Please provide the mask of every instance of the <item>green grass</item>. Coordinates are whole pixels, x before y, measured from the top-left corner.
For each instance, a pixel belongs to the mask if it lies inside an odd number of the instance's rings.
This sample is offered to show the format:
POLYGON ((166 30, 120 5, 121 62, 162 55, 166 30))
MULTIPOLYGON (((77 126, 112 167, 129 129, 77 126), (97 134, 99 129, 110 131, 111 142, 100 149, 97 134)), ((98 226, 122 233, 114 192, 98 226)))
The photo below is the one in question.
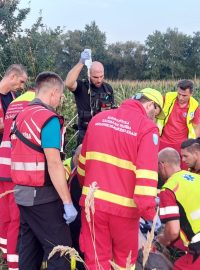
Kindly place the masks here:
POLYGON ((0 249, 0 270, 8 270, 7 265, 5 265, 5 263, 2 257, 2 253, 0 249))

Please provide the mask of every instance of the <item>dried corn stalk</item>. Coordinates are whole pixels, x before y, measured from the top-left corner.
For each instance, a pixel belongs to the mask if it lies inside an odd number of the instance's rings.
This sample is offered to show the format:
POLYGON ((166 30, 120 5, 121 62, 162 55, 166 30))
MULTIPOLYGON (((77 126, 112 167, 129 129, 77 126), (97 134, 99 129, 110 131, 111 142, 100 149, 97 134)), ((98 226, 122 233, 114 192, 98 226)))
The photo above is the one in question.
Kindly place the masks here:
POLYGON ((88 269, 85 263, 82 258, 81 258, 79 254, 75 249, 68 246, 67 246, 57 245, 59 246, 55 246, 50 253, 48 257, 48 261, 51 258, 58 252, 60 253, 60 257, 61 256, 69 255, 71 262, 71 269, 76 269, 76 261, 78 261, 84 264, 85 268, 88 269))
POLYGON ((95 212, 94 201, 94 194, 97 189, 98 189, 97 184, 97 182, 94 182, 90 185, 89 190, 89 191, 86 197, 85 202, 85 208, 86 218, 89 224, 91 221, 90 212, 90 210, 93 216, 95 212))
POLYGON ((152 244, 154 237, 155 228, 158 215, 159 208, 157 208, 157 211, 155 216, 153 220, 152 229, 151 227, 151 232, 148 232, 147 235, 147 239, 144 245, 143 256, 143 270, 145 266, 149 256, 149 254, 151 250, 152 244))
MULTIPOLYGON (((135 265, 132 265, 131 262, 131 255, 132 253, 131 250, 127 258, 126 264, 126 268, 124 269, 129 270, 135 269, 135 265)), ((109 260, 109 262, 114 270, 121 270, 122 268, 114 262, 109 260)))
POLYGON ((114 262, 109 260, 109 262, 114 270, 121 270, 120 266, 119 266, 115 263, 114 262))
POLYGON ((1 194, 0 193, 0 198, 2 198, 7 195, 11 193, 13 193, 17 191, 18 190, 9 190, 5 192, 1 194))
POLYGON ((95 256, 95 260, 97 267, 97 269, 102 270, 103 270, 99 262, 98 256, 96 251, 95 236, 94 218, 95 209, 94 202, 94 194, 97 189, 98 189, 97 184, 97 182, 92 182, 92 183, 89 187, 89 191, 86 197, 85 202, 85 207, 86 219, 88 223, 89 228, 92 242, 94 250, 95 256), (90 213, 92 213, 92 217, 93 216, 91 219, 90 213))
POLYGON ((128 257, 127 258, 126 265, 126 269, 129 270, 133 269, 133 265, 131 263, 131 257, 132 253, 130 250, 128 257))

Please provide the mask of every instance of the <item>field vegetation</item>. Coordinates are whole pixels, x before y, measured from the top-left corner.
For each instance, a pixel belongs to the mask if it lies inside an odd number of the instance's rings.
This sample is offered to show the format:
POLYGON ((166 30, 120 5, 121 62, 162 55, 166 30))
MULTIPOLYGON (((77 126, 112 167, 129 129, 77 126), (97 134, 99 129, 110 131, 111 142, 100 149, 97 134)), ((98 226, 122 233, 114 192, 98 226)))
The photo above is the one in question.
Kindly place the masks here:
MULTIPOLYGON (((118 80, 113 81, 108 79, 107 82, 111 84, 113 88, 114 92, 116 105, 120 105, 122 101, 133 96, 138 91, 144 88, 148 87, 153 88, 160 91, 163 95, 167 92, 172 91, 176 91, 177 87, 176 87, 178 80, 150 80, 140 81, 118 80)), ((68 123, 73 119, 76 114, 76 106, 74 102, 74 97, 72 93, 67 90, 65 92, 65 99, 62 106, 59 110, 62 115, 64 116, 65 120, 65 125, 69 128, 67 128, 67 144, 65 149, 66 153, 66 157, 71 155, 71 150, 75 148, 76 142, 76 135, 74 138, 75 130, 71 127, 76 121, 77 119, 74 120, 69 127, 68 127, 68 123)), ((195 86, 194 93, 194 97, 200 102, 200 80, 194 79, 193 81, 195 86)))

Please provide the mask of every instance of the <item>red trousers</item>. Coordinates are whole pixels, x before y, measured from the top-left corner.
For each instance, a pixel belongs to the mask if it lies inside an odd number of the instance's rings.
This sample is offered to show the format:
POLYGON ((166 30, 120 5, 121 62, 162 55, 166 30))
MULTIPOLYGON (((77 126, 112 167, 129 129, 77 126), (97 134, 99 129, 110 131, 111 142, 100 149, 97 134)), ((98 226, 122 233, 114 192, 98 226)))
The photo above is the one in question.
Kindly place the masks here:
POLYGON ((95 270, 101 268, 105 270, 111 270, 111 265, 108 260, 113 261, 122 268, 126 268, 127 258, 131 250, 131 264, 134 265, 137 259, 138 251, 138 242, 139 222, 139 218, 127 218, 116 216, 99 211, 95 210, 94 219, 95 243, 96 252, 98 259, 100 267, 99 268, 95 258, 94 247, 91 239, 91 234, 88 223, 85 216, 85 209, 82 209, 82 214, 81 219, 82 223, 80 239, 80 247, 84 254, 85 262, 90 270, 95 270))
POLYGON ((200 270, 200 255, 194 262, 193 259, 193 255, 189 254, 187 254, 181 257, 175 262, 173 270, 200 270))
MULTIPOLYGON (((19 210, 15 202, 14 195, 15 194, 12 193, 8 194, 2 198, 0 198, 0 247, 2 250, 4 254, 4 258, 7 259, 9 270, 15 269, 16 270, 18 269, 18 256, 16 252, 16 247, 18 238, 19 230, 19 210)), ((14 186, 15 185, 11 182, 0 182, 0 194, 1 194, 9 190, 13 190, 14 186)))

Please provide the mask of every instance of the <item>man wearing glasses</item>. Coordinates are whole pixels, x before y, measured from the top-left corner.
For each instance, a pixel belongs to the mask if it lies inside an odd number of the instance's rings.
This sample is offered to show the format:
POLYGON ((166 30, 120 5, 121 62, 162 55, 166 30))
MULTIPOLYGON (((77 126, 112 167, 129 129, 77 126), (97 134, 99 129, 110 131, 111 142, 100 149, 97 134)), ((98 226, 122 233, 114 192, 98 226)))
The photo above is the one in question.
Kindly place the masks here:
POLYGON ((111 268, 109 261, 114 260, 117 265, 121 268, 125 268, 128 254, 131 252, 131 263, 134 267, 137 258, 138 248, 139 218, 142 217, 147 220, 152 220, 156 213, 155 208, 156 204, 155 199, 157 192, 158 147, 159 136, 157 127, 153 120, 157 117, 165 117, 162 110, 163 100, 161 93, 155 89, 147 88, 137 93, 134 97, 123 102, 119 108, 102 112, 94 117, 89 124, 82 147, 77 171, 79 179, 83 186, 82 195, 80 203, 84 209, 86 197, 90 192, 90 186, 96 181, 98 188, 94 193, 94 202, 95 206, 94 221, 94 227, 96 252, 94 251, 91 234, 84 210, 82 212, 82 224, 80 240, 81 250, 84 252, 86 265, 92 270, 96 268, 95 261, 97 253, 100 268, 107 270, 111 268), (159 113, 157 107, 160 107, 159 113))

